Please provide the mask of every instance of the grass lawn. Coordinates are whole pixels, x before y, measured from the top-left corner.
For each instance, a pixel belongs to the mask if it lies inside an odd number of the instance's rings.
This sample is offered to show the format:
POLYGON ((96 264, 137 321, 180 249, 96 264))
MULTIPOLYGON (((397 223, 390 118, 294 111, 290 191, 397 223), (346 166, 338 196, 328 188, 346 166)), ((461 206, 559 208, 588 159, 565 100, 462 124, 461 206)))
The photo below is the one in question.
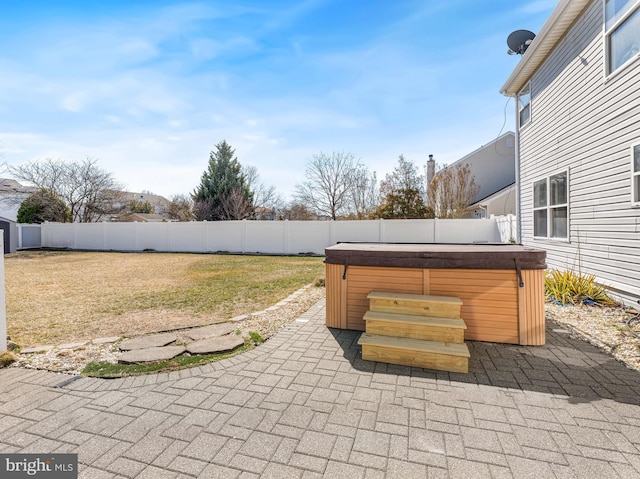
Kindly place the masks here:
POLYGON ((208 323, 263 309, 277 302, 324 273, 322 257, 291 257, 140 253, 49 252, 19 252, 5 257, 7 324, 8 334, 23 347, 47 344, 56 344, 108 336, 130 336, 146 332, 208 323))

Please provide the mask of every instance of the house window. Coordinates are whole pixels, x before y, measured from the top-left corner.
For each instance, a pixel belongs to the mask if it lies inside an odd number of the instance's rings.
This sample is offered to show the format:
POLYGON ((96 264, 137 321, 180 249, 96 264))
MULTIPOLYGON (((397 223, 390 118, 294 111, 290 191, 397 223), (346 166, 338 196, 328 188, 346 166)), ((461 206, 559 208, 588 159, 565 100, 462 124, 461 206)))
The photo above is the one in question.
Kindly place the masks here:
POLYGON ((612 73, 628 62, 632 59, 638 57, 640 53, 640 0, 605 0, 605 37, 607 48, 607 72, 612 73))
POLYGON ((530 82, 518 93, 519 119, 519 126, 521 127, 530 121, 531 114, 530 107, 531 99, 530 86, 530 82))
POLYGON ((632 201, 634 205, 640 206, 640 144, 639 144, 632 147, 632 201))
POLYGON ((568 239, 568 171, 563 172, 537 181, 533 183, 533 221, 534 237, 539 238, 568 239))

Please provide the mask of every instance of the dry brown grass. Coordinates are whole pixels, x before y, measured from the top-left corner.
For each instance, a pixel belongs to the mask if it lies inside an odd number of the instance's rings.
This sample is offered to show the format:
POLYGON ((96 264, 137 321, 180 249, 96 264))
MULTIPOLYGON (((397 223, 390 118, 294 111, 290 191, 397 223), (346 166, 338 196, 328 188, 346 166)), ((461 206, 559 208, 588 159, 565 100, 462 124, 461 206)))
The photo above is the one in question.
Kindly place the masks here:
POLYGON ((55 344, 107 336, 127 335, 214 322, 268 307, 315 278, 323 270, 321 258, 171 254, 139 253, 23 252, 5 257, 7 320, 8 333, 21 347, 45 344, 55 344))

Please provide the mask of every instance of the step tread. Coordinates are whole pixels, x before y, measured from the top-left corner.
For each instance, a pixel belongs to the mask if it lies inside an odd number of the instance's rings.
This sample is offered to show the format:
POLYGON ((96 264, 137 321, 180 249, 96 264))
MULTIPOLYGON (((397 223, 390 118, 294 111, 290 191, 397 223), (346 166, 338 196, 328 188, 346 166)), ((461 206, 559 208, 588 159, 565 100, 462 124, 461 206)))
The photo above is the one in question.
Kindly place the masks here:
POLYGON ((375 335, 367 333, 363 333, 358 341, 358 345, 367 345, 383 347, 388 347, 407 350, 414 350, 422 352, 465 357, 470 357, 470 353, 466 344, 452 343, 446 343, 439 341, 432 341, 416 339, 387 336, 375 335))
POLYGON ((447 318, 427 316, 421 316, 397 313, 391 313, 375 311, 367 311, 362 319, 366 320, 379 320, 399 323, 403 323, 428 326, 437 327, 444 327, 454 329, 468 329, 463 319, 459 318, 447 318))
POLYGON ((448 303, 458 305, 462 305, 463 303, 461 299, 457 297, 446 296, 426 295, 413 294, 377 291, 371 291, 367 296, 368 299, 374 299, 397 300, 421 302, 430 302, 428 301, 443 303, 448 303))

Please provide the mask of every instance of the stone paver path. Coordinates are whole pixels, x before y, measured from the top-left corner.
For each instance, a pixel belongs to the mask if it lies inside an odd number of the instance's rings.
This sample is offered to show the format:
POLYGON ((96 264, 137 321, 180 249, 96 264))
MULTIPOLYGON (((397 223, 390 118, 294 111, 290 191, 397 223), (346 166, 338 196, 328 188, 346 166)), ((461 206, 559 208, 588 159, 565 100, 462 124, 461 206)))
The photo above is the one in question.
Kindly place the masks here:
POLYGON ((324 324, 324 304, 319 303, 271 340, 248 353, 213 364, 176 372, 113 380, 83 378, 56 389, 67 376, 15 368, 0 370, 0 452, 79 453, 80 478, 287 478, 511 478, 640 478, 640 376, 586 343, 549 328, 547 346, 537 348, 471 342, 470 375, 454 374, 361 361, 356 343, 360 333, 327 329, 324 324))

